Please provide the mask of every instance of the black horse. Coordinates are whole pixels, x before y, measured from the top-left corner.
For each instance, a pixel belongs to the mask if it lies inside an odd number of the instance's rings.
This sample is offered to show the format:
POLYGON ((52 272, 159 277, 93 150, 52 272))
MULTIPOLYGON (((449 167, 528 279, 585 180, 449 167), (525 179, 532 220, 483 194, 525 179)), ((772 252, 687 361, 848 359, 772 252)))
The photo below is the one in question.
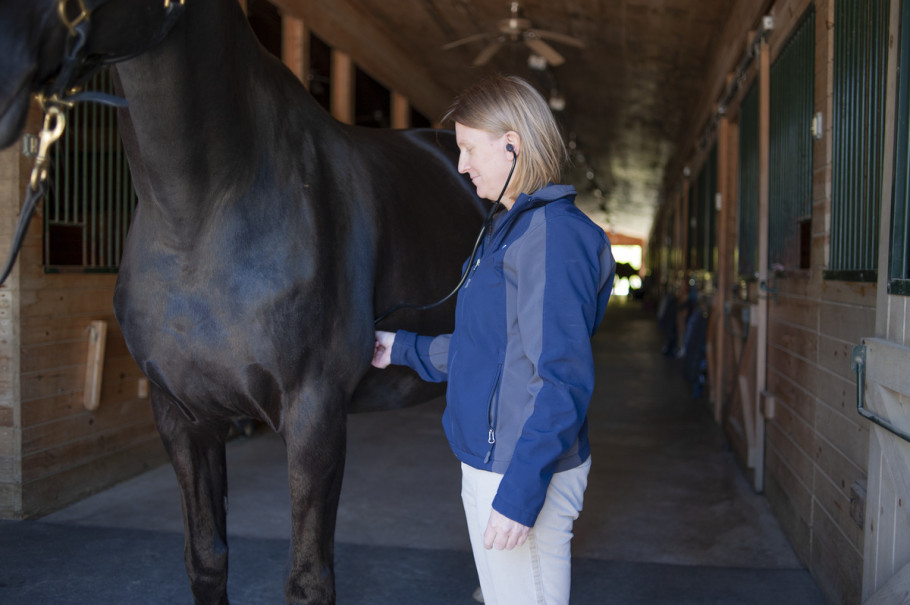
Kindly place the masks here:
MULTIPOLYGON (((344 466, 346 414, 350 411, 402 407, 439 394, 406 370, 372 371, 373 317, 400 300, 431 301, 451 289, 482 220, 483 206, 455 168, 456 150, 451 133, 370 130, 342 125, 327 116, 288 70, 258 45, 236 0, 188 0, 180 19, 168 20, 178 0, 85 0, 94 8, 79 75, 102 62, 118 62, 117 77, 130 106, 120 113, 121 130, 139 202, 128 236, 114 298, 114 310, 131 353, 151 382, 154 417, 180 483, 186 539, 185 560, 193 594, 197 603, 226 603, 227 564, 225 439, 233 419, 260 419, 281 435, 287 447, 293 530, 286 593, 287 602, 327 603, 334 601, 333 551, 336 514, 344 466)), ((68 34, 57 15, 58 0, 0 0, 0 146, 8 145, 21 131, 30 93, 58 77, 68 34)), ((452 328, 452 303, 427 313, 400 312, 382 325, 439 333, 452 328)))

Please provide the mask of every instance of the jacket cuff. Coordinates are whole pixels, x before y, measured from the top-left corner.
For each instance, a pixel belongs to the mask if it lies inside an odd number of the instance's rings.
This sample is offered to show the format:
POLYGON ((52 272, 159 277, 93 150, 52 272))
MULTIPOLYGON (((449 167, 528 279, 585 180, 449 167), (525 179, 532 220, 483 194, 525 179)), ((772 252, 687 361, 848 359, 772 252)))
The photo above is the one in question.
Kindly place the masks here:
POLYGON ((527 507, 517 506, 505 501, 506 500, 498 492, 492 503, 492 508, 509 519, 528 527, 533 527, 541 510, 534 510, 528 509, 527 507))
POLYGON ((408 365, 408 352, 416 349, 418 334, 402 330, 399 330, 396 334, 391 353, 391 363, 397 365, 408 365))

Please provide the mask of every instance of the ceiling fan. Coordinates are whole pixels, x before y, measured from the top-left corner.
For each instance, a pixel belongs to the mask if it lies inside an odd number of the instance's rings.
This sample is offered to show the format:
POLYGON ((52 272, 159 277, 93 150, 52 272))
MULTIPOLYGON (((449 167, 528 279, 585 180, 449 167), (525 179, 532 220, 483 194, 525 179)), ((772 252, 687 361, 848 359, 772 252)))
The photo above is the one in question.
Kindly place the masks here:
POLYGON ((584 42, 574 37, 565 34, 533 28, 530 20, 522 16, 518 1, 513 1, 510 5, 510 17, 496 22, 496 31, 475 34, 447 44, 442 47, 445 51, 476 40, 491 39, 490 43, 474 58, 473 66, 483 66, 491 59, 502 46, 508 42, 522 42, 526 45, 536 54, 543 58, 551 65, 555 67, 565 63, 565 58, 544 40, 550 40, 581 48, 585 46, 584 42))

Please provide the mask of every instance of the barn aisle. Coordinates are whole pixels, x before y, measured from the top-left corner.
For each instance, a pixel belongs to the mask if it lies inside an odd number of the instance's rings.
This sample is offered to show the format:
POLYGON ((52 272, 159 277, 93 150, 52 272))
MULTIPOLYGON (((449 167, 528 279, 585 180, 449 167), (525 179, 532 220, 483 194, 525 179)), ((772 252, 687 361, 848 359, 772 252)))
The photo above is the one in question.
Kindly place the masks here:
MULTIPOLYGON (((823 598, 784 538, 765 500, 751 492, 702 400, 693 399, 691 387, 682 379, 681 362, 662 357, 656 322, 636 304, 618 298, 611 303, 602 329, 594 341, 599 381, 590 414, 593 466, 584 510, 575 531, 572 604, 823 604, 823 598)), ((339 604, 470 604, 476 582, 459 497, 459 469, 444 440, 439 421, 443 403, 437 401, 414 409, 350 417, 347 470, 338 521, 336 559, 339 604)), ((175 480, 170 467, 161 467, 36 522, 0 522, 0 603, 191 604, 182 562, 183 539, 175 480)), ((229 446, 231 601, 242 605, 283 603, 281 584, 290 531, 286 468, 282 444, 275 436, 262 432, 232 441, 229 446)))

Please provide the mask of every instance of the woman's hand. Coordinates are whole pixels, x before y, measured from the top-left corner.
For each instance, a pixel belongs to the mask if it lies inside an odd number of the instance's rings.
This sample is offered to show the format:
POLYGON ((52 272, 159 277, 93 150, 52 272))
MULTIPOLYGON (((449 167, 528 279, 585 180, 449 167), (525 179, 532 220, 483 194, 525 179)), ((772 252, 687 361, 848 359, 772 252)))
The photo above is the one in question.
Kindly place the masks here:
POLYGON ((376 331, 375 336, 374 355, 371 363, 375 367, 382 369, 386 368, 391 362, 391 352, 395 337, 395 332, 376 331))
POLYGON ((486 549, 496 548, 498 550, 510 550, 525 543, 530 532, 530 528, 520 524, 506 517, 494 509, 492 509, 486 530, 484 534, 484 545, 486 549))

